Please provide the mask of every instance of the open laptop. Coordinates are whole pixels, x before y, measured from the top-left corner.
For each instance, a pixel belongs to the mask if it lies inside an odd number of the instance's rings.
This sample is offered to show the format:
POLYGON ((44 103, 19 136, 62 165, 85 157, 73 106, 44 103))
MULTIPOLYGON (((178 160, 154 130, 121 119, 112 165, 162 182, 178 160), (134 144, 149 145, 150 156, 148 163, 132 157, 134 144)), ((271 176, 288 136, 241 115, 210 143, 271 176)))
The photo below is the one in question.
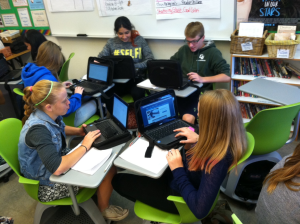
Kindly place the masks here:
POLYGON ((141 99, 135 102, 135 107, 136 115, 137 119, 138 129, 144 137, 150 141, 154 142, 154 144, 163 149, 169 149, 173 147, 178 144, 180 140, 185 139, 185 137, 179 137, 175 138, 175 135, 179 132, 174 132, 173 130, 183 127, 189 127, 190 125, 186 122, 178 118, 178 111, 176 98, 174 90, 168 90, 164 91, 153 94, 147 97, 141 99))
MULTIPOLYGON (((96 130, 100 130, 101 134, 101 136, 94 141, 93 146, 95 147, 99 147, 105 145, 106 145, 111 142, 115 142, 119 140, 121 140, 125 138, 126 140, 125 142, 128 141, 127 136, 131 136, 127 129, 126 130, 127 123, 128 111, 129 105, 118 96, 114 93, 113 104, 113 113, 111 118, 100 120, 88 125, 85 129, 86 134, 87 133, 96 130)), ((123 143, 123 142, 119 143, 119 144, 123 143)))
POLYGON ((89 60, 88 65, 87 76, 87 80, 80 81, 70 86, 70 90, 74 91, 76 87, 80 86, 84 88, 84 90, 83 94, 88 95, 92 95, 98 92, 103 92, 108 86, 112 84, 112 79, 111 64, 107 63, 107 61, 106 60, 102 60, 98 58, 90 57, 89 60))
POLYGON ((127 55, 119 55, 115 56, 111 55, 113 56, 104 56, 100 58, 102 58, 112 60, 114 63, 114 71, 113 78, 116 79, 131 79, 135 77, 136 71, 136 70, 134 66, 134 62, 131 56, 127 55))
POLYGON ((147 62, 148 74, 150 82, 154 85, 160 87, 183 90, 189 86, 190 86, 190 81, 187 77, 183 77, 182 75, 182 71, 180 63, 174 60, 149 60, 147 62))

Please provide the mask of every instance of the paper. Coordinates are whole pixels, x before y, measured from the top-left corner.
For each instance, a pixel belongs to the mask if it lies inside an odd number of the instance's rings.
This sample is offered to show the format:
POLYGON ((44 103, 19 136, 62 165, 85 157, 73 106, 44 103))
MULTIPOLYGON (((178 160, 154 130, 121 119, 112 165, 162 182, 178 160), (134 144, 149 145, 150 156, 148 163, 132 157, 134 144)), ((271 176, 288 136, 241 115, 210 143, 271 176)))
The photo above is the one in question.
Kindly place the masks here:
POLYGON ((13 4, 15 7, 22 6, 28 6, 27 0, 12 0, 13 4))
POLYGON ((246 51, 253 50, 252 42, 245 42, 247 43, 243 43, 241 44, 242 50, 242 51, 246 51))
POLYGON ((43 0, 28 0, 29 6, 31 10, 44 9, 44 5, 43 0))
POLYGON ((150 79, 148 79, 138 84, 138 86, 145 87, 146 88, 155 89, 160 88, 154 85, 150 82, 150 79))
POLYGON ((289 58, 289 49, 278 49, 277 52, 277 58, 289 58))
POLYGON ((80 79, 84 80, 87 80, 87 74, 86 74, 80 79))
POLYGON ((39 10, 35 11, 31 11, 31 13, 33 21, 35 27, 48 27, 49 25, 48 20, 46 15, 45 10, 39 10))
MULTIPOLYGON (((91 175, 93 175, 107 160, 110 156, 112 152, 112 149, 100 150, 97 149, 93 147, 72 167, 72 169, 77 171, 91 175)), ((80 148, 81 142, 80 144, 76 146, 73 150, 71 150, 68 154, 72 152, 78 148, 79 146, 80 148)))
POLYGON ((214 18, 221 19, 221 1, 219 0, 163 0, 155 0, 156 12, 156 19, 159 20, 164 19, 187 18, 214 18))
POLYGON ((295 34, 296 32, 296 26, 289 26, 279 25, 278 27, 278 31, 276 32, 281 33, 291 33, 295 34))
POLYGON ((121 0, 123 1, 117 0, 96 0, 97 5, 99 13, 99 16, 118 16, 135 15, 139 15, 152 14, 152 7, 151 0, 130 0, 132 1, 126 0, 121 0))
POLYGON ((93 11, 94 9, 94 4, 93 0, 47 0, 48 6, 50 12, 57 12, 76 11, 93 11))
POLYGON ((19 17, 22 25, 22 27, 32 27, 32 25, 28 11, 28 9, 26 8, 20 8, 16 9, 18 10, 19 17))
POLYGON ((239 36, 254 37, 261 37, 263 36, 264 28, 264 23, 240 23, 239 26, 239 36))
POLYGON ((9 0, 0 0, 0 5, 2 10, 9 9, 11 9, 10 5, 8 1, 9 0))
POLYGON ((168 163, 166 157, 168 150, 163 150, 155 146, 153 150, 151 158, 145 158, 145 153, 149 145, 148 141, 142 138, 141 138, 135 142, 132 146, 127 148, 119 157, 131 163, 147 170, 156 174, 160 172, 168 163))
POLYGON ((15 14, 2 14, 3 21, 5 26, 8 27, 19 26, 17 21, 16 16, 15 14))

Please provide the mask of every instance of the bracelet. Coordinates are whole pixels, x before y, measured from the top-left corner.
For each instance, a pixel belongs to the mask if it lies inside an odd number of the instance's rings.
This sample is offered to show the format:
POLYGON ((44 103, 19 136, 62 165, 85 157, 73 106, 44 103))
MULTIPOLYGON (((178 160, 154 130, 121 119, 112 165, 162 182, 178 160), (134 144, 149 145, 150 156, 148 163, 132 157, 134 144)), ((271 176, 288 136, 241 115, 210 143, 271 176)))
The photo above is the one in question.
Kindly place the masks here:
POLYGON ((86 149, 86 153, 88 151, 87 147, 83 145, 80 145, 86 149))

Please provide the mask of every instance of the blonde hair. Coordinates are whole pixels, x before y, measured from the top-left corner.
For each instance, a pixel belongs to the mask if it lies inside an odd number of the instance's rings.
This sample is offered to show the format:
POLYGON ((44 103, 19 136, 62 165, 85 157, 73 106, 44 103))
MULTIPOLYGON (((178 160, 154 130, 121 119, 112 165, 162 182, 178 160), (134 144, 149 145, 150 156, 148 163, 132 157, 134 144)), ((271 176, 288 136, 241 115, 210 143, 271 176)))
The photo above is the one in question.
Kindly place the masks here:
POLYGON ((63 60, 63 56, 61 52, 61 48, 57 45, 54 43, 50 41, 44 41, 46 42, 42 43, 38 49, 38 51, 36 59, 36 65, 39 66, 43 66, 45 67, 52 72, 52 73, 59 81, 57 73, 59 71, 63 64, 64 58, 63 60))
POLYGON ((295 177, 300 177, 300 144, 298 144, 292 156, 286 158, 285 163, 283 167, 272 172, 268 174, 263 183, 264 185, 268 183, 267 192, 271 194, 276 189, 277 185, 281 182, 283 182, 288 189, 292 191, 300 191, 300 183, 293 182, 292 179, 295 177), (298 187, 297 189, 293 187, 298 187))
POLYGON ((38 82, 33 86, 29 86, 25 88, 24 87, 23 94, 24 92, 23 100, 25 101, 24 110, 24 117, 22 120, 24 125, 25 122, 29 117, 32 112, 37 108, 41 110, 42 110, 45 105, 50 104, 54 104, 57 100, 57 93, 62 89, 60 88, 64 88, 63 84, 56 82, 54 82, 47 80, 42 80, 38 82), (51 86, 51 82, 53 83, 52 89, 50 93, 51 86), (45 99, 41 104, 40 102, 44 99, 45 99), (45 97, 49 94, 47 98, 45 97), (38 104, 37 106, 35 105, 38 104))
POLYGON ((194 38, 198 35, 200 36, 198 37, 203 37, 203 36, 205 33, 204 28, 202 23, 197 21, 198 22, 192 22, 187 25, 185 29, 184 33, 186 37, 194 38))
POLYGON ((233 161, 230 167, 237 165, 237 163, 247 149, 246 135, 238 102, 230 91, 222 89, 211 91, 207 91, 202 95, 200 96, 199 103, 199 139, 195 146, 186 153, 189 155, 189 170, 193 171, 204 170, 208 174, 214 166, 224 158, 229 149, 234 160, 233 161))

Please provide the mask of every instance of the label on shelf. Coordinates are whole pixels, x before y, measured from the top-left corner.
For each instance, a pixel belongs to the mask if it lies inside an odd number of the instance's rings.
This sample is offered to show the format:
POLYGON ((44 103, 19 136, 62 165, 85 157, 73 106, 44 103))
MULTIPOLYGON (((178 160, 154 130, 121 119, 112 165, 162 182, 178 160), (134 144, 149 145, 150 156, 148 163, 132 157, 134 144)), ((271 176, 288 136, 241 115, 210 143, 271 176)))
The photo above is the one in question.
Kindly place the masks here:
POLYGON ((289 49, 278 49, 277 52, 277 58, 289 58, 289 49))
POLYGON ((242 51, 254 50, 253 49, 252 42, 245 42, 247 43, 242 43, 241 45, 242 51))

